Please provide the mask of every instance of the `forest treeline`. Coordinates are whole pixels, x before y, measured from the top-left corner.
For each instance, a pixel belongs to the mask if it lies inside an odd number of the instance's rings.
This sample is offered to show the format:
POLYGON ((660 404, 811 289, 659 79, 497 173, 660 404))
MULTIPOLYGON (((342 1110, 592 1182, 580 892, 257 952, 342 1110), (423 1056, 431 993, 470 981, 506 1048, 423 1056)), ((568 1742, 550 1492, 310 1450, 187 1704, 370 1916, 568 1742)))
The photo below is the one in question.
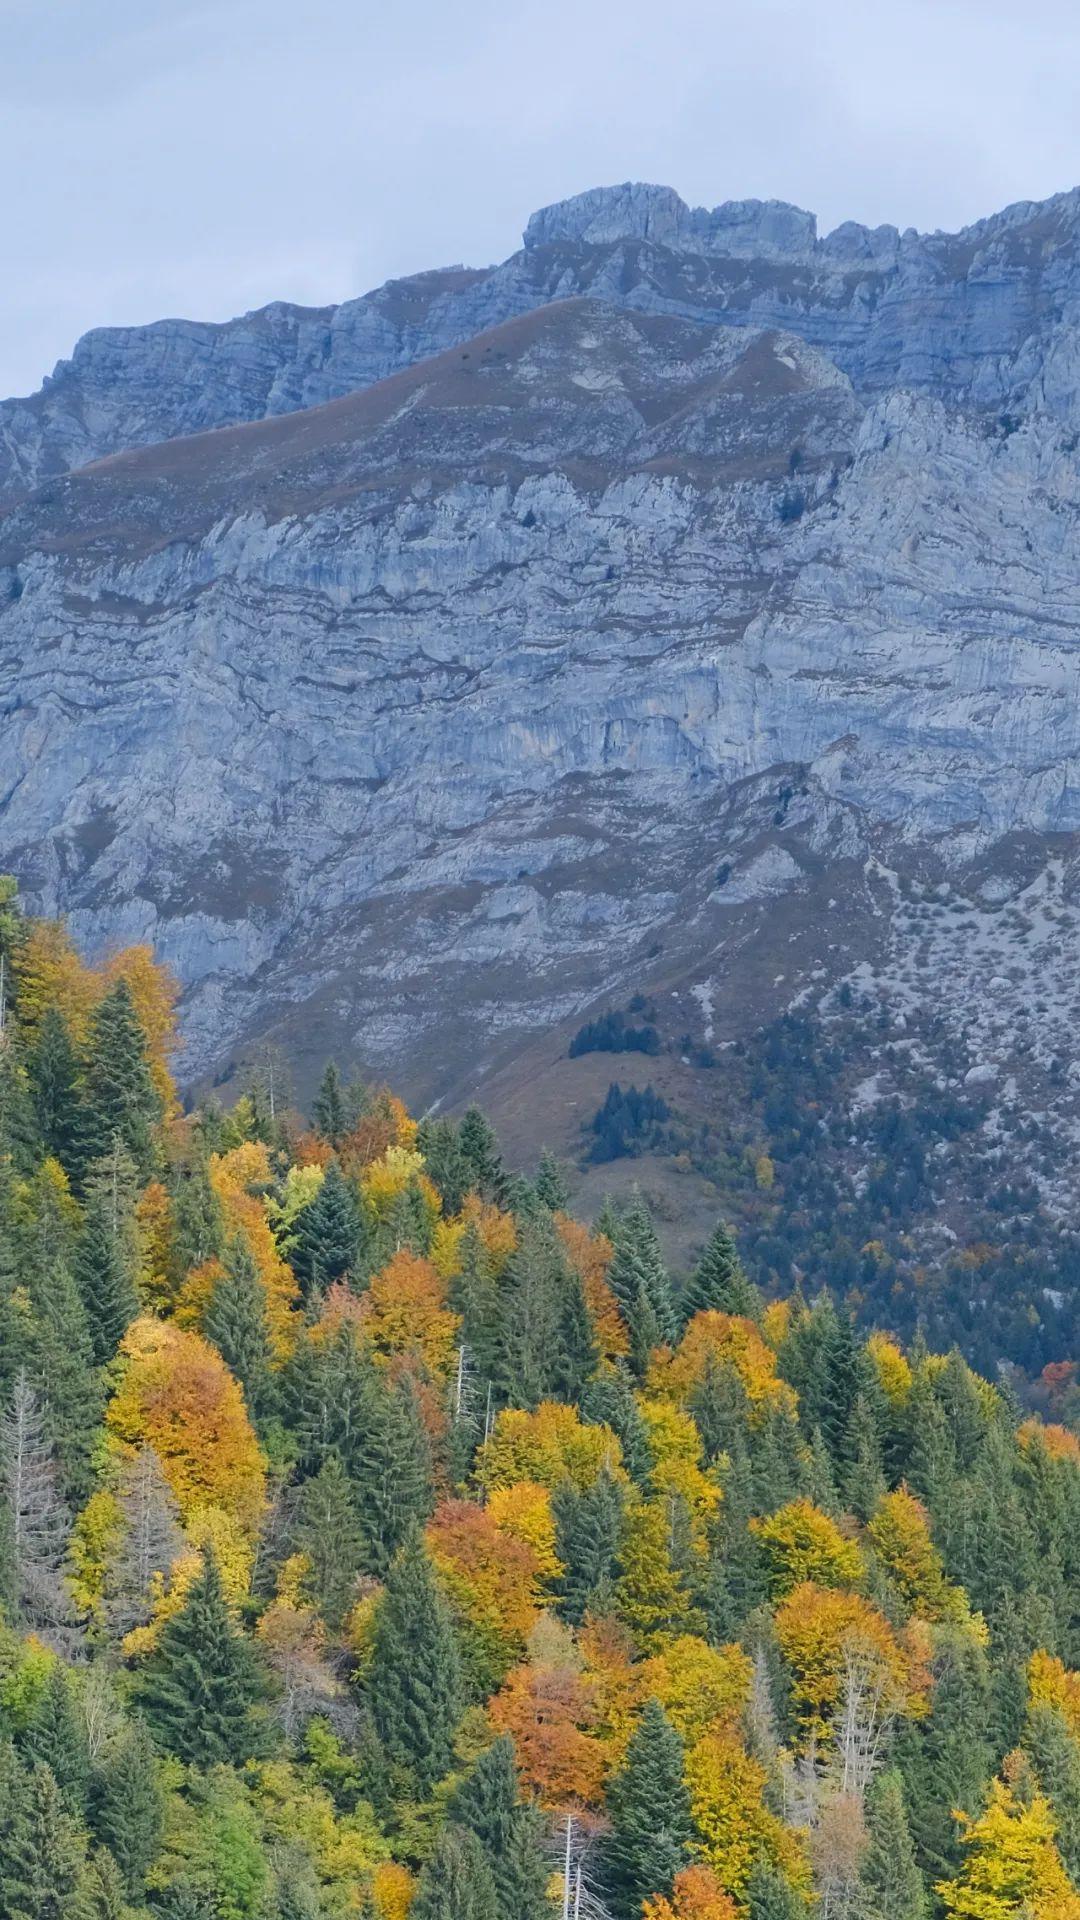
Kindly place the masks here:
POLYGON ((953 1354, 860 1332, 828 1295, 763 1300, 721 1221, 690 1274, 674 1282, 640 1197, 586 1225, 569 1217, 560 1167, 546 1155, 532 1179, 509 1171, 482 1113, 416 1122, 389 1091, 327 1071, 306 1121, 257 1086, 230 1109, 181 1113, 170 1074, 174 988, 144 947, 86 966, 61 925, 26 918, 5 881, 0 908, 0 1920, 554 1920, 558 1913, 644 1920, 1080 1920, 1080 1441, 1069 1424, 1041 1421, 953 1354))

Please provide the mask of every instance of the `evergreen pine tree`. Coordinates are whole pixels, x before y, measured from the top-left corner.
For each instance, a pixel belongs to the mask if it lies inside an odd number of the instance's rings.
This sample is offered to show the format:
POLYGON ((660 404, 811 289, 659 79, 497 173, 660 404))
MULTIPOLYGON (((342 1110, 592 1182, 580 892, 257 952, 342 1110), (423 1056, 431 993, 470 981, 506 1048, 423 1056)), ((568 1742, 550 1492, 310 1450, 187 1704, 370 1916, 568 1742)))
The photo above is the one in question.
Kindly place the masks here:
POLYGON ((26 1762, 49 1766, 68 1812, 80 1819, 85 1809, 89 1769, 89 1756, 85 1729, 77 1713, 72 1694, 72 1683, 67 1669, 59 1659, 52 1666, 46 1683, 19 1741, 20 1751, 26 1762))
POLYGON ((450 1821, 470 1831, 479 1843, 493 1878, 496 1898, 496 1920, 543 1920, 547 1913, 546 1884, 548 1869, 543 1843, 543 1825, 537 1810, 522 1801, 512 1738, 503 1736, 486 1749, 455 1793, 447 1809, 450 1821))
POLYGON ((854 1403, 848 1437, 846 1451, 848 1462, 844 1475, 844 1490, 848 1507, 864 1525, 869 1521, 887 1490, 878 1422, 869 1398, 861 1393, 854 1403))
POLYGON ((1054 1816, 1057 1844, 1067 1871, 1075 1883, 1080 1870, 1080 1749, 1059 1708, 1039 1702, 1029 1709, 1024 1745, 1032 1763, 1039 1788, 1049 1802, 1054 1816))
POLYGON ((12 1038, 13 1024, 9 1021, 8 1038, 0 1047, 0 1163, 8 1163, 19 1175, 28 1176, 35 1167, 39 1149, 37 1130, 26 1073, 12 1038))
POLYGON ((155 1742, 185 1763, 204 1768, 218 1764, 241 1765, 262 1750, 265 1730, 260 1709, 268 1688, 254 1648, 233 1621, 226 1602, 215 1556, 206 1550, 200 1571, 188 1592, 182 1610, 166 1622, 156 1648, 137 1680, 136 1695, 155 1742))
POLYGON ((432 1503, 430 1449, 411 1383, 405 1379, 390 1386, 380 1380, 370 1401, 366 1428, 359 1438, 351 1478, 364 1545, 366 1570, 382 1576, 414 1527, 423 1524, 430 1515, 432 1503))
POLYGON ((460 1249, 460 1270, 450 1279, 448 1297, 450 1308, 461 1316, 461 1337, 475 1373, 483 1383, 491 1381, 496 1368, 501 1328, 501 1312, 499 1292, 490 1257, 475 1224, 470 1222, 462 1238, 460 1249))
POLYGON ((48 1257, 42 1262, 31 1254, 25 1277, 31 1308, 28 1348, 28 1372, 40 1392, 46 1428, 55 1446, 64 1492, 75 1506, 90 1493, 93 1482, 91 1452, 102 1405, 101 1386, 93 1368, 93 1352, 86 1311, 66 1257, 48 1257))
POLYGON ((685 1775, 685 1756, 682 1742, 657 1700, 649 1699, 628 1747, 623 1765, 610 1781, 606 1803, 612 1829, 602 1844, 601 1871, 612 1910, 622 1920, 636 1920, 643 1900, 654 1894, 669 1895, 675 1874, 687 1863, 695 1836, 685 1775))
POLYGON ((556 1353, 549 1387, 555 1398, 574 1405, 579 1401, 586 1382, 596 1370, 600 1358, 593 1317, 588 1305, 582 1280, 577 1271, 567 1266, 561 1276, 556 1353))
POLYGON ((549 1216, 520 1223, 519 1242, 505 1270, 502 1283, 502 1323, 495 1384, 500 1397, 509 1404, 533 1409, 545 1398, 553 1397, 560 1365, 563 1298, 568 1279, 567 1262, 549 1216))
POLYGON ((263 1426, 276 1405, 276 1385, 271 1366, 271 1349, 267 1320, 265 1291, 247 1240, 241 1234, 234 1237, 226 1249, 223 1273, 215 1283, 203 1320, 203 1332, 215 1346, 242 1387, 251 1417, 256 1426, 263 1426))
POLYGON ((311 1564, 311 1585, 315 1602, 324 1620, 333 1630, 339 1627, 355 1596, 357 1575, 364 1559, 365 1544, 352 1489, 338 1453, 330 1451, 316 1475, 302 1485, 292 1534, 296 1549, 306 1555, 311 1564))
POLYGON ((298 1283, 305 1299, 339 1281, 356 1268, 360 1251, 362 1234, 359 1211, 351 1188, 337 1164, 332 1161, 326 1169, 324 1178, 314 1199, 297 1214, 289 1257, 298 1283))
POLYGON ((635 1370, 643 1374, 652 1345, 661 1343, 674 1344, 678 1330, 669 1281, 649 1212, 639 1193, 615 1225, 614 1254, 606 1276, 630 1331, 635 1370))
POLYGON ((365 1346, 360 1342, 355 1328, 346 1322, 331 1335, 301 1335, 285 1373, 284 1389, 287 1423, 298 1447, 298 1464, 302 1475, 314 1474, 331 1452, 337 1452, 353 1485, 358 1479, 366 1436, 376 1416, 373 1410, 383 1388, 365 1346))
POLYGON ((867 1913, 875 1920, 925 1920, 927 1899, 908 1824, 901 1775, 892 1768, 873 1781, 867 1799, 868 1847, 862 1863, 861 1878, 867 1913))
POLYGON ((438 1191, 445 1216, 449 1218, 460 1213, 472 1179, 472 1170, 460 1143, 458 1129, 449 1119, 426 1119, 420 1123, 417 1136, 417 1148, 424 1155, 425 1172, 438 1191))
POLYGON ((830 1453, 820 1426, 813 1430, 809 1447, 804 1450, 800 1464, 799 1482, 801 1493, 824 1512, 835 1518, 839 1516, 840 1508, 830 1453))
POLYGON ((580 1412, 585 1422, 609 1426, 620 1442, 624 1464, 631 1477, 640 1488, 649 1485, 654 1464, 645 1425, 626 1374, 620 1367, 596 1375, 587 1382, 581 1395, 580 1412))
POLYGON ((699 1381, 691 1393, 688 1405, 699 1431, 706 1460, 711 1464, 723 1454, 730 1454, 735 1446, 745 1447, 745 1436, 750 1423, 750 1405, 745 1386, 737 1369, 729 1363, 717 1364, 710 1359, 699 1381))
POLYGON ((369 1708, 385 1754, 421 1798, 427 1795, 449 1768, 462 1702, 459 1655, 449 1612, 420 1539, 414 1535, 391 1566, 378 1611, 373 1638, 369 1708))
POLYGON ((160 1851, 164 1820, 163 1798, 157 1775, 156 1756, 146 1730, 136 1721, 113 1742, 94 1771, 90 1787, 90 1823, 93 1833, 117 1863, 126 1892, 133 1901, 141 1895, 146 1875, 160 1851))
POLYGON ((590 1487, 579 1490, 568 1479, 557 1489, 552 1501, 556 1525, 556 1550, 565 1570, 561 1583, 561 1609, 567 1619, 578 1626, 588 1612, 603 1613, 612 1607, 622 1533, 624 1497, 620 1484, 605 1469, 590 1487))
POLYGON ((77 1180, 82 1170, 85 1131, 78 1059, 65 1018, 56 1006, 48 1006, 43 1014, 35 1044, 27 1061, 27 1076, 37 1133, 44 1155, 56 1158, 70 1178, 77 1180))
POLYGON ((140 1310, 136 1279, 138 1268, 138 1242, 134 1218, 135 1168, 116 1135, 106 1160, 95 1163, 86 1177, 83 1228, 75 1250, 73 1265, 74 1278, 85 1309, 93 1359, 98 1366, 112 1359, 126 1330, 140 1310))
POLYGON ((199 1158, 186 1176, 179 1179, 173 1194, 173 1233, 171 1278, 178 1288, 191 1269, 202 1266, 211 1259, 220 1259, 225 1249, 226 1231, 221 1203, 211 1184, 206 1160, 199 1158))
POLYGON ((732 1449, 724 1481, 722 1506, 712 1529, 709 1565, 704 1601, 710 1640, 717 1645, 741 1638, 747 1618, 765 1599, 766 1585, 761 1546, 748 1525, 755 1509, 753 1475, 744 1439, 740 1438, 732 1449))
POLYGON ((141 1176, 148 1177, 155 1157, 151 1130, 161 1117, 161 1102, 150 1073, 145 1037, 126 980, 120 979, 105 995, 93 1012, 85 1068, 85 1150, 87 1161, 106 1157, 117 1133, 141 1176))
POLYGON ((806 1912, 805 1901, 782 1872, 765 1855, 759 1855, 750 1873, 746 1891, 746 1902, 749 1920, 802 1920, 806 1912))
POLYGON ((470 1107, 463 1117, 459 1131, 459 1144, 469 1170, 470 1185, 485 1199, 499 1202, 503 1197, 504 1171, 495 1133, 481 1112, 476 1107, 470 1107))
POLYGON ((84 1837, 75 1819, 67 1810, 49 1766, 37 1763, 27 1771, 20 1768, 9 1752, 0 1760, 0 1911, 6 1920, 83 1920, 90 1893, 84 1837))
POLYGON ((422 1871, 410 1912, 410 1920, 497 1920, 498 1909, 492 1875, 478 1842, 467 1830, 449 1825, 440 1836, 432 1855, 422 1871))
POLYGON ((545 1148, 541 1154, 535 1182, 535 1191, 540 1202, 553 1212, 565 1210, 570 1197, 563 1165, 545 1148))
POLYGON ((332 1060, 325 1068, 312 1107, 312 1122, 318 1132, 333 1148, 337 1148, 346 1130, 346 1101, 338 1069, 332 1060))
POLYGON ((996 1757, 988 1733, 991 1717, 991 1680, 987 1654, 963 1628, 942 1628, 936 1634, 935 1682, 931 1714, 925 1723, 901 1723, 894 1754, 904 1780, 908 1817, 919 1866, 931 1883, 955 1875, 960 1859, 959 1831, 954 1809, 973 1817, 981 1810, 987 1781, 996 1757))
POLYGON ((684 1325, 699 1311, 715 1311, 758 1319, 762 1310, 762 1300, 757 1288, 749 1281, 740 1262, 735 1243, 725 1223, 722 1219, 717 1225, 683 1292, 680 1305, 684 1325))

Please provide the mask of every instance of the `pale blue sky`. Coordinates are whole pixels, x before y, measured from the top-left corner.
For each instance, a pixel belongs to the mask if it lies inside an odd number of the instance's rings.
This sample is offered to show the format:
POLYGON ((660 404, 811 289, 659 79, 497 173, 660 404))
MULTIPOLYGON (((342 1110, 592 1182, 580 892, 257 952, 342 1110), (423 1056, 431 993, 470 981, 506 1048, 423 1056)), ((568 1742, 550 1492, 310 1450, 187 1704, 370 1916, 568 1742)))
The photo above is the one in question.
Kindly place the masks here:
POLYGON ((751 195, 789 198, 818 212, 824 230, 845 218, 953 228, 1015 199, 1038 198, 1080 182, 1080 19, 1073 0, 738 0, 443 0, 39 0, 0 0, 0 176, 5 184, 0 394, 30 391, 86 327, 180 314, 219 319, 276 297, 319 303, 344 298, 395 274, 462 259, 478 265, 510 253, 534 207, 591 186, 635 178, 665 182, 698 204, 751 195))

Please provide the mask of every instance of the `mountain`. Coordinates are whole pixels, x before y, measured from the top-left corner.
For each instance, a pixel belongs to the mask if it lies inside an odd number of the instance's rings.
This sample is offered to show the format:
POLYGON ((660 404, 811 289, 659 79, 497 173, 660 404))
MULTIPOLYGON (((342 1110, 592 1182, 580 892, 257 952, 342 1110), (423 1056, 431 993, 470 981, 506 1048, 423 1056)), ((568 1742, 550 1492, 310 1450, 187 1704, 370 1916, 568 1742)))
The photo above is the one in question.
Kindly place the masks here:
POLYGON ((183 980, 188 1082, 233 1076, 270 1040, 296 1058, 302 1090, 333 1051, 393 1076, 415 1102, 461 1104, 479 1087, 513 1154, 527 1159, 544 1140, 582 1163, 583 1198, 644 1178, 678 1242, 728 1205, 761 1269, 837 1276, 849 1288, 947 1284, 971 1321, 1033 1309, 1049 1343, 1075 1288, 1071 1216, 1080 1163, 1078 931, 1080 195, 1012 208, 953 237, 845 227, 819 240, 812 216, 775 202, 691 210, 664 187, 593 191, 532 217, 523 250, 499 268, 429 273, 319 314, 279 306, 214 329, 183 323, 89 335, 37 396, 2 408, 7 504, 0 518, 0 853, 36 910, 65 910, 82 942, 152 939, 183 980))

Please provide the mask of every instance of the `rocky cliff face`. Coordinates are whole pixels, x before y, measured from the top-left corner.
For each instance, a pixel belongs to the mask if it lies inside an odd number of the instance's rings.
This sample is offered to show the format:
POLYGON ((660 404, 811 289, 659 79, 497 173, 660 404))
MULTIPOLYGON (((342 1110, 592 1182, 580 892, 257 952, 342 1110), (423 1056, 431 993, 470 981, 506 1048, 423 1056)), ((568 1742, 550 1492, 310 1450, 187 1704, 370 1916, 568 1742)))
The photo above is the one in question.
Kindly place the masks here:
MULTIPOLYGON (((651 994, 668 1051, 647 1069, 681 1113, 711 1115, 721 1097, 715 1068, 694 1061, 794 1008, 823 1034, 868 1011, 835 1086, 853 1192, 867 1157, 865 1115, 953 1087, 979 1107, 964 1147, 988 1172, 1019 1151, 1037 1206, 1064 1216, 1080 1143, 1068 1031, 1079 1010, 1075 838, 1080 829, 1080 520, 1077 196, 1012 210, 954 237, 843 228, 819 241, 811 216, 771 202, 691 210, 664 188, 589 193, 533 217, 522 253, 493 271, 432 273, 318 315, 277 307, 218 329, 179 324, 88 337, 40 395, 4 411, 10 499, 0 522, 0 855, 40 907, 65 910, 90 947, 108 936, 154 939, 184 980, 188 1075, 210 1076, 272 1034, 315 1070, 332 1048, 394 1075, 420 1100, 457 1099, 484 1083, 523 1152, 543 1136, 545 1086, 572 1070, 586 1119, 602 1068, 564 1058, 566 1038, 590 1009, 651 994), (1052 1113, 1056 1147, 1022 1145, 1020 1115, 1052 1113)), ((957 1195, 946 1141, 932 1193, 957 1195)))

